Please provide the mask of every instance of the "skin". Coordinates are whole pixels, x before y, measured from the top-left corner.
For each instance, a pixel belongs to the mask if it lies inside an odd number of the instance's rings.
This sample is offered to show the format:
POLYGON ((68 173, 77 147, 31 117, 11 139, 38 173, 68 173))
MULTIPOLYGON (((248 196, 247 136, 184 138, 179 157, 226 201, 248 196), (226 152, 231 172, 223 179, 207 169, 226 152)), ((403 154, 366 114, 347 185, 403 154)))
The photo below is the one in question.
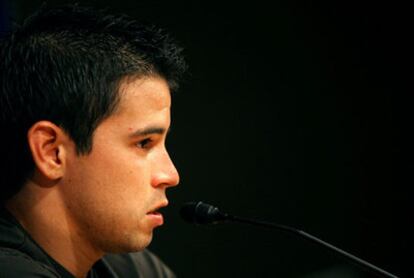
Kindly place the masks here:
POLYGON ((6 203, 8 208, 42 248, 76 277, 85 277, 93 264, 107 252, 129 252, 142 250, 151 242, 154 228, 162 224, 162 216, 152 211, 167 205, 166 189, 179 183, 179 175, 171 160, 165 147, 165 142, 170 123, 170 111, 171 101, 170 92, 166 81, 156 76, 122 81, 120 89, 121 98, 118 109, 98 126, 94 133, 92 151, 87 155, 77 155, 74 143, 61 128, 48 121, 37 122, 28 132, 28 140, 36 166, 33 176, 18 194, 6 203))

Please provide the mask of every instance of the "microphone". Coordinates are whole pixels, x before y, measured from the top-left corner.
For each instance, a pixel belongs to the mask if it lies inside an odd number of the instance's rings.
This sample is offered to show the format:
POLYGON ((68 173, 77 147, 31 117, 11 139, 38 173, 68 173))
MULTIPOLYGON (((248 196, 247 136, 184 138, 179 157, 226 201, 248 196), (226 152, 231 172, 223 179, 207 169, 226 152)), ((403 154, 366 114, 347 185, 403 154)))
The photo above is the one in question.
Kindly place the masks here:
POLYGON ((184 204, 180 210, 181 217, 187 222, 194 224, 216 224, 228 222, 236 222, 243 223, 275 229, 294 234, 326 248, 344 257, 357 265, 382 277, 398 278, 399 277, 386 271, 339 248, 303 231, 287 226, 264 221, 240 217, 221 212, 217 207, 198 201, 200 202, 188 202, 184 204))
POLYGON ((206 204, 202 202, 188 202, 181 207, 180 213, 182 218, 187 222, 197 224, 215 224, 228 219, 228 215, 220 212, 218 208, 211 205, 206 204))

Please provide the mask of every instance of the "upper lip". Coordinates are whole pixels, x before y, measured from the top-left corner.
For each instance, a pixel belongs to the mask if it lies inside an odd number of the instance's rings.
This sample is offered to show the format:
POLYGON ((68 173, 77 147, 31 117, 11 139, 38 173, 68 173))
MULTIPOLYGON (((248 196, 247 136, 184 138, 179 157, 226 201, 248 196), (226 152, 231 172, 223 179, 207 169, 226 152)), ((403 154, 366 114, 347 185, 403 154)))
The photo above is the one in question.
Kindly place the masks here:
POLYGON ((148 213, 151 213, 156 211, 164 207, 168 206, 168 202, 169 204, 168 200, 165 200, 159 203, 151 209, 150 209, 148 213))

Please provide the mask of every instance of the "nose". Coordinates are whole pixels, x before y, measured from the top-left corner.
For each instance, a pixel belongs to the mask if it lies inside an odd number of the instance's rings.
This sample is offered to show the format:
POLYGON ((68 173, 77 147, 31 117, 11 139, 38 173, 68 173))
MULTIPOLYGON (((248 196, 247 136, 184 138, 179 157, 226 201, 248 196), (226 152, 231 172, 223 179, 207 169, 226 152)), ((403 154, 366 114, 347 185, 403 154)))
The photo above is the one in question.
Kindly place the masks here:
POLYGON ((166 187, 170 187, 177 186, 179 183, 180 177, 179 179, 179 174, 167 151, 165 150, 158 159, 154 160, 154 165, 151 185, 154 187, 159 187, 161 186, 166 187))

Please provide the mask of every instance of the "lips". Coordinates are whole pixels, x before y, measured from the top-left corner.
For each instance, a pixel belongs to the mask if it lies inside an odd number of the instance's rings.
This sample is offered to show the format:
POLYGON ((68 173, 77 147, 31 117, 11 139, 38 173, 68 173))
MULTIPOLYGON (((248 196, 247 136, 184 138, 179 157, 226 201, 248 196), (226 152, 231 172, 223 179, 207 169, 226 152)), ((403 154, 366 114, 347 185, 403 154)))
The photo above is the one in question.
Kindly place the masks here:
POLYGON ((147 218, 150 222, 152 226, 152 227, 156 228, 155 227, 163 225, 164 221, 163 215, 159 212, 160 209, 167 206, 168 205, 168 201, 163 201, 155 206, 146 214, 147 218))
POLYGON ((162 202, 155 206, 148 212, 146 213, 149 214, 155 215, 159 215, 162 214, 158 211, 161 209, 167 206, 168 206, 168 201, 166 200, 162 202))

